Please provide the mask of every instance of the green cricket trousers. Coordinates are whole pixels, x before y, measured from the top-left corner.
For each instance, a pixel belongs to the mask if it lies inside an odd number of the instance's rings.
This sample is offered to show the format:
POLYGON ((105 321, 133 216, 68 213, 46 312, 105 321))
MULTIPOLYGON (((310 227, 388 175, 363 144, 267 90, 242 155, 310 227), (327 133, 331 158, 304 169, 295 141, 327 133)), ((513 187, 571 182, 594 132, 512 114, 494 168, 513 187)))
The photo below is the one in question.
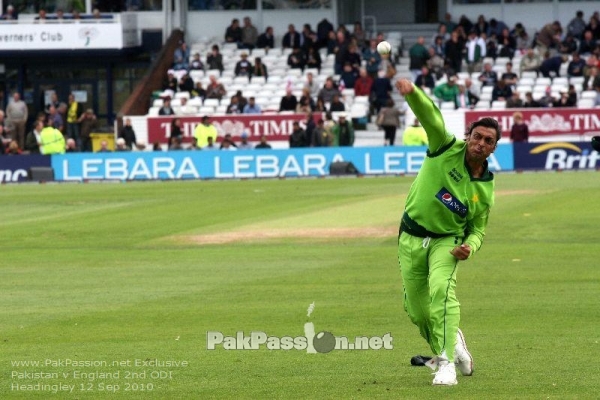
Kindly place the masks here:
POLYGON ((444 350, 449 361, 454 362, 454 350, 460 318, 460 306, 455 294, 458 260, 449 252, 456 246, 462 244, 462 237, 449 236, 438 238, 426 238, 414 236, 404 231, 399 235, 399 244, 398 255, 404 291, 404 308, 411 320, 419 329, 421 335, 428 343, 435 356, 440 356, 444 350))

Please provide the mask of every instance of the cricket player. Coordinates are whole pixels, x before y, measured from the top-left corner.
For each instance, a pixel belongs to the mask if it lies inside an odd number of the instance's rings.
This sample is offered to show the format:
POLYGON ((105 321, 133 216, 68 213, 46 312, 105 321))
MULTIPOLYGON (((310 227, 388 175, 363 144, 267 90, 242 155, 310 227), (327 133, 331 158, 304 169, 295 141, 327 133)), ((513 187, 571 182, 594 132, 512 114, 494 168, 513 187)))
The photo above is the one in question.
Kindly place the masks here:
POLYGON ((455 292, 458 262, 471 257, 481 247, 490 210, 494 202, 494 181, 486 160, 495 149, 501 134, 497 121, 491 118, 483 118, 470 126, 464 141, 447 132, 440 111, 428 97, 409 80, 401 79, 396 83, 396 87, 406 100, 425 130, 429 141, 427 156, 409 192, 400 226, 399 245, 399 262, 403 283, 405 301, 404 306, 412 322, 419 328, 421 335, 428 343, 435 356, 425 364, 436 371, 432 385, 457 385, 455 365, 463 375, 471 375, 473 371, 473 360, 467 349, 464 337, 459 329, 460 311, 455 292))

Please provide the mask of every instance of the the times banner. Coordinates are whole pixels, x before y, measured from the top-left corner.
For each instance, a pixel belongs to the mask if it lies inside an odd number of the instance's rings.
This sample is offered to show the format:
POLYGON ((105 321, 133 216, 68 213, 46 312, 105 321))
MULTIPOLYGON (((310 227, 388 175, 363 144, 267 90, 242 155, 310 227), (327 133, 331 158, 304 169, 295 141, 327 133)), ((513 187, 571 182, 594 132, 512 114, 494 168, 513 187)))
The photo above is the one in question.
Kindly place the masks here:
MULTIPOLYGON (((231 134, 237 142, 244 131, 249 135, 248 140, 252 142, 258 142, 261 136, 265 135, 268 141, 288 140, 293 130, 293 123, 297 121, 303 129, 305 128, 306 114, 279 114, 275 115, 251 114, 242 115, 232 114, 233 115, 211 116, 210 121, 218 130, 218 142, 227 134, 231 134)), ((180 118, 184 143, 191 142, 196 126, 201 123, 202 115, 186 117, 175 116, 161 117, 147 117, 148 143, 168 143, 171 132, 171 124, 174 118, 180 118)), ((316 123, 322 116, 319 112, 312 116, 316 123)))
POLYGON ((530 136, 542 136, 576 134, 578 135, 591 134, 600 134, 600 113, 598 109, 558 108, 536 108, 534 109, 513 109, 501 110, 469 111, 465 112, 465 126, 467 127, 472 123, 485 117, 492 117, 499 121, 502 131, 503 137, 509 137, 513 124, 513 114, 518 111, 523 114, 523 122, 528 125, 530 136))

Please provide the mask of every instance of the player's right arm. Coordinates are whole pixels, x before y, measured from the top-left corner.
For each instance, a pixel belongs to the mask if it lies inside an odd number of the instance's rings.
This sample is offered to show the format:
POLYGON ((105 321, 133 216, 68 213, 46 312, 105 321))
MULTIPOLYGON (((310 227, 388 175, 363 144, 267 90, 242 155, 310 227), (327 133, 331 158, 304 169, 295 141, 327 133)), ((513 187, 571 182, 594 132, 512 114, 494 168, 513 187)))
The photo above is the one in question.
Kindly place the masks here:
POLYGON ((438 108, 428 96, 423 91, 419 89, 408 79, 401 79, 396 82, 396 86, 399 91, 405 98, 415 115, 426 131, 429 143, 429 150, 433 154, 454 139, 454 136, 447 133, 442 115, 438 108))

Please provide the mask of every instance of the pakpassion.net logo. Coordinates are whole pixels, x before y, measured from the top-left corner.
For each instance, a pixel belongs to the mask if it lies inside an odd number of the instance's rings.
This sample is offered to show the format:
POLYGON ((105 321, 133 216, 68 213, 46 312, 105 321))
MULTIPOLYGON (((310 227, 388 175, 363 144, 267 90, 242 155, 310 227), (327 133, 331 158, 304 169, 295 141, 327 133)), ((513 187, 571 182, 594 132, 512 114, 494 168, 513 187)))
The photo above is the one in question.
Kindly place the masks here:
MULTIPOLYGON (((207 331, 206 344, 208 350, 214 350, 220 347, 226 350, 257 350, 264 348, 271 350, 304 350, 308 353, 328 353, 333 350, 393 350, 393 338, 390 333, 380 336, 356 336, 352 342, 347 336, 335 336, 331 332, 323 331, 315 334, 314 324, 308 321, 304 326, 304 336, 270 336, 266 333, 261 331, 254 331, 247 335, 242 331, 238 331, 234 336, 227 336, 218 331, 207 331)), ((315 303, 309 305, 307 317, 314 311, 315 303)))

